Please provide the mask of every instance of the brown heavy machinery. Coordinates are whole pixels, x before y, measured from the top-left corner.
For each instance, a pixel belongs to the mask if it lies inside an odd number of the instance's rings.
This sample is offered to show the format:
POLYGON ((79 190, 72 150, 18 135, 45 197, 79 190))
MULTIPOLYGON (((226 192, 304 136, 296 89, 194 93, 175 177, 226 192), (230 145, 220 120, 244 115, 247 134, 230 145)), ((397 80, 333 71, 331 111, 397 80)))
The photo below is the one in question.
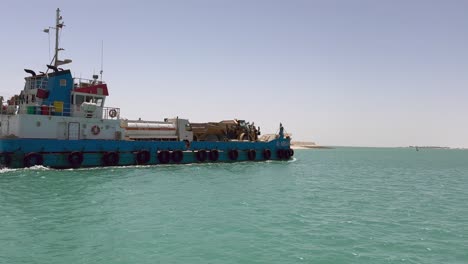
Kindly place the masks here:
POLYGON ((235 119, 233 120, 224 120, 220 122, 196 123, 191 123, 190 125, 192 129, 194 137, 194 141, 222 141, 237 140, 254 141, 258 140, 258 136, 260 135, 260 127, 256 128, 253 123, 246 122, 243 120, 239 120, 235 119))

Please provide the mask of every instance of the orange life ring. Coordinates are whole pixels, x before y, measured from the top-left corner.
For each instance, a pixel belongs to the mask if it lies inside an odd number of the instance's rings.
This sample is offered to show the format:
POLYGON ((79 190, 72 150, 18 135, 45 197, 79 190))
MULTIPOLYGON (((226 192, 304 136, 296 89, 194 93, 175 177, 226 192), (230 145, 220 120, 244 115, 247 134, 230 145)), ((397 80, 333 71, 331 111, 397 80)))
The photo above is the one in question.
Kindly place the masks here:
POLYGON ((92 127, 91 130, 92 134, 94 135, 98 135, 100 132, 100 127, 96 125, 92 127))
POLYGON ((109 116, 112 118, 116 117, 117 116, 117 112, 116 109, 111 109, 109 112, 109 116))

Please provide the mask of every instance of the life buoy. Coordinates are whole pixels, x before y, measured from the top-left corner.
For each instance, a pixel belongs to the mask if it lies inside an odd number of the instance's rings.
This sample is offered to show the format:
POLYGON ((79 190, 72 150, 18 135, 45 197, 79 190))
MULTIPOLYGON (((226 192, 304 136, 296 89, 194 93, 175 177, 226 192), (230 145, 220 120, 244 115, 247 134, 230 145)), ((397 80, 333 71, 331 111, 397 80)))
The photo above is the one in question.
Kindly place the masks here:
POLYGON ((203 162, 207 159, 207 154, 206 150, 198 150, 196 154, 196 157, 198 161, 203 162))
POLYGON ((117 116, 117 112, 116 109, 111 109, 109 112, 109 116, 112 118, 116 117, 117 116))
POLYGON ((139 165, 148 163, 150 159, 150 152, 147 150, 141 150, 136 153, 136 160, 139 165))
POLYGON ((271 151, 269 149, 265 149, 263 152, 263 156, 265 160, 269 160, 271 157, 271 151))
POLYGON ((81 166, 82 163, 84 159, 83 154, 82 152, 76 151, 75 152, 71 152, 68 156, 68 161, 71 166, 75 168, 81 166))
POLYGON ((99 134, 101 129, 100 128, 99 126, 95 125, 91 128, 91 131, 93 135, 97 135, 99 134))
POLYGON ((12 161, 12 157, 7 153, 0 153, 0 168, 4 167, 8 167, 10 166, 12 161))
POLYGON ((212 161, 217 161, 219 158, 219 151, 215 149, 213 151, 212 149, 209 153, 209 159, 212 161))
POLYGON ((169 163, 170 159, 170 155, 169 151, 163 150, 164 151, 159 151, 158 155, 158 159, 161 164, 165 164, 169 163))
POLYGON ((118 165, 119 161, 119 153, 117 152, 106 152, 105 154, 104 152, 102 159, 102 163, 106 166, 114 166, 118 165))
POLYGON ((284 150, 282 149, 278 149, 277 152, 278 159, 280 159, 280 160, 284 158, 284 150))
POLYGON ((256 159, 256 151, 253 149, 249 149, 247 153, 248 159, 252 161, 256 159))
POLYGON ((238 151, 234 149, 230 150, 228 153, 228 157, 229 155, 230 160, 237 160, 239 155, 238 151))
POLYGON ((31 167, 37 165, 43 165, 43 157, 41 154, 32 152, 25 155, 25 156, 23 160, 24 164, 24 167, 31 167))
POLYGON ((176 163, 180 163, 183 159, 183 152, 180 150, 176 150, 171 153, 171 157, 174 162, 176 163))

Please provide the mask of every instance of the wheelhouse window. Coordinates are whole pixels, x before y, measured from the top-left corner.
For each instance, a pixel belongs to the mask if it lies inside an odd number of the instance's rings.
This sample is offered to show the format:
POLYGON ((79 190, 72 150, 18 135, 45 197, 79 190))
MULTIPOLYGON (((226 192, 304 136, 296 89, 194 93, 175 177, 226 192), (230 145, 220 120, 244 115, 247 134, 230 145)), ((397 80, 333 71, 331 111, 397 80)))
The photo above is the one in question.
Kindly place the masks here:
POLYGON ((99 96, 85 95, 75 95, 72 103, 76 105, 80 105, 85 102, 92 103, 93 103, 103 108, 104 98, 99 96))
POLYGON ((95 102, 97 105, 102 107, 103 105, 103 98, 101 98, 97 97, 96 99, 95 97, 95 102))
POLYGON ((80 105, 84 102, 84 98, 85 99, 83 95, 75 95, 75 100, 74 104, 79 105, 80 105))

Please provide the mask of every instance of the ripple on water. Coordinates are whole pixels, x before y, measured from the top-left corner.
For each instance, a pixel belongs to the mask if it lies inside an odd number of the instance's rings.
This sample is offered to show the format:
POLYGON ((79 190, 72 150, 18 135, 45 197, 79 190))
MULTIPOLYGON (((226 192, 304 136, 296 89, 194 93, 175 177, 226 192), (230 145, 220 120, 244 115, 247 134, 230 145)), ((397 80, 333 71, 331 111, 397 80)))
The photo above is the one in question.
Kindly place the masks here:
POLYGON ((467 151, 409 151, 405 149, 380 149, 338 148, 331 150, 297 150, 294 159, 289 162, 269 162, 115 167, 66 170, 57 170, 40 167, 25 169, 0 169, 0 186, 0 258, 6 263, 152 263, 156 262, 187 263, 432 263, 465 263, 467 259, 468 224, 467 194, 468 156, 467 151))

